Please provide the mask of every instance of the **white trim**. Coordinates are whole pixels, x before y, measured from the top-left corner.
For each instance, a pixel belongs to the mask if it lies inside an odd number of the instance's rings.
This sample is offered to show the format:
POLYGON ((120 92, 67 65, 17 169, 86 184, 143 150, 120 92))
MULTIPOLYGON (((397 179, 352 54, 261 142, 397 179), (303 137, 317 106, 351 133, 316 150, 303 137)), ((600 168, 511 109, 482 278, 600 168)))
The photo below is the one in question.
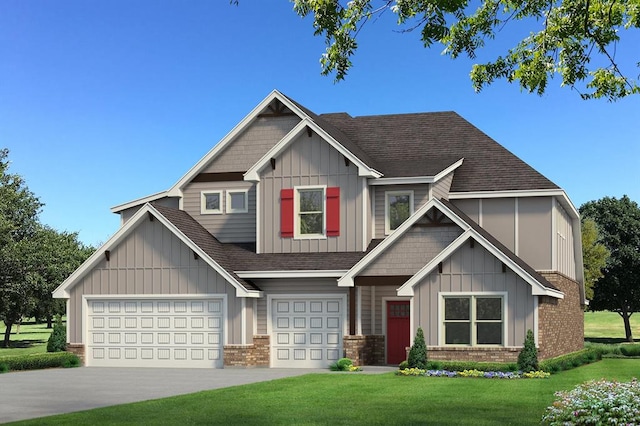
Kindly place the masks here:
POLYGON ((305 117, 282 139, 274 146, 244 174, 244 179, 248 181, 260 181, 260 173, 270 162, 271 158, 276 158, 295 140, 306 131, 307 127, 317 134, 341 154, 351 161, 358 169, 358 176, 377 178, 383 175, 367 165, 332 137, 309 117, 305 117))
POLYGON ((256 270, 258 271, 236 271, 236 273, 239 277, 244 279, 291 278, 339 278, 347 272, 346 270, 284 270, 262 271, 256 270))
POLYGON ((385 205, 384 203, 385 211, 384 219, 385 221, 385 235, 388 235, 394 231, 390 229, 389 206, 390 208, 389 199, 390 196, 409 195, 409 218, 414 212, 414 190, 394 190, 392 191, 385 191, 385 205))
POLYGON ((534 297, 534 317, 533 315, 534 328, 533 333, 534 331, 534 338, 536 347, 539 347, 539 329, 538 331, 539 325, 539 302, 538 297, 534 297))
POLYGON ((480 199, 478 201, 478 225, 483 226, 483 201, 484 200, 480 199))
POLYGON ((376 286, 371 286, 371 300, 370 302, 373 309, 371 309, 371 329, 372 327, 371 334, 373 335, 377 335, 376 330, 377 332, 376 325, 376 319, 375 298, 375 294, 376 286))
POLYGON ((370 197, 370 190, 367 184, 366 179, 362 178, 362 189, 361 193, 362 201, 362 218, 363 216, 362 225, 362 252, 366 251, 368 244, 367 227, 368 229, 369 208, 368 210, 367 202, 370 197))
POLYGON ((558 270, 557 257, 557 213, 556 200, 552 196, 551 201, 551 237, 551 246, 550 250, 551 258, 551 270, 556 271, 558 270))
MULTIPOLYGON (((414 308, 415 302, 414 304, 415 299, 416 298, 412 297, 409 299, 410 311, 410 346, 413 346, 414 342, 414 339, 417 332, 417 328, 415 326, 415 313, 414 308)), ((427 342, 424 342, 428 345, 428 341, 429 337, 426 337, 427 342)))
POLYGON ((516 256, 519 256, 519 198, 514 198, 515 205, 514 208, 515 212, 514 219, 514 254, 516 254, 516 256))
POLYGON ((129 208, 138 206, 155 201, 162 198, 169 197, 168 191, 162 191, 147 196, 132 200, 128 202, 111 207, 110 209, 112 213, 118 213, 129 208))
POLYGON ((361 319, 362 313, 362 287, 356 287, 356 335, 362 335, 362 317, 361 319))
POLYGON ((381 185, 391 185, 414 184, 431 184, 435 183, 455 170, 463 163, 464 158, 461 158, 435 175, 431 176, 400 177, 385 178, 383 177, 369 180, 369 184, 374 186, 381 185))
POLYGON ((253 325, 253 335, 257 335, 258 333, 258 318, 257 314, 258 306, 258 299, 254 297, 253 302, 253 321, 252 319, 253 325))
POLYGON ((249 189, 226 189, 226 202, 225 211, 227 214, 244 213, 248 213, 248 197, 249 189), (238 209, 233 209, 232 206, 231 194, 237 194, 241 193, 244 195, 244 208, 238 209))
POLYGON ((508 318, 508 292, 504 291, 474 291, 466 292, 462 291, 458 292, 444 291, 438 293, 438 345, 441 347, 459 347, 482 348, 509 347, 508 342, 508 326, 507 322, 508 318), (473 303, 471 305, 471 316, 470 320, 471 326, 471 344, 446 344, 445 340, 444 319, 444 299, 451 296, 461 298, 468 297, 475 301, 475 297, 490 296, 498 296, 502 298, 502 339, 503 343, 499 345, 493 344, 486 344, 482 345, 473 343, 477 341, 477 333, 475 325, 476 321, 474 318, 476 310, 473 303))
POLYGON ((193 251, 206 263, 226 280, 230 284, 235 288, 237 297, 263 297, 262 291, 248 290, 242 285, 213 259, 169 221, 157 210, 150 204, 146 204, 101 247, 95 252, 59 286, 53 292, 53 298, 70 298, 69 290, 78 283, 80 279, 90 272, 104 257, 104 251, 112 249, 124 240, 142 221, 147 220, 149 214, 153 215, 157 220, 193 251))
POLYGON ((241 344, 246 346, 247 342, 246 336, 247 332, 247 308, 246 303, 247 299, 246 298, 242 298, 240 299, 241 303, 241 344))
MULTIPOLYGON (((374 240, 376 237, 376 219, 377 221, 376 213, 377 215, 376 208, 376 192, 377 192, 376 188, 370 188, 371 200, 372 221, 371 226, 371 235, 374 240)), ((364 249, 366 252, 366 247, 364 249)))
POLYGON ((201 206, 200 212, 202 215, 217 214, 223 214, 223 190, 210 190, 208 191, 201 191, 200 195, 200 208, 201 206), (206 195, 214 195, 217 194, 219 198, 219 209, 207 209, 206 204, 206 195))
POLYGON ((255 186, 256 196, 256 254, 261 254, 261 221, 262 217, 261 210, 260 185, 260 182, 257 182, 255 186))
POLYGON ((327 201, 326 193, 327 185, 304 185, 302 186, 294 186, 294 240, 300 240, 313 239, 315 240, 327 238, 326 231, 327 201), (300 198, 299 191, 316 191, 318 190, 322 190, 322 232, 318 234, 304 234, 300 233, 300 198))
MULTIPOLYGON (((66 299, 65 304, 66 311, 65 311, 67 314, 67 318, 65 322, 66 336, 66 342, 67 344, 71 343, 70 340, 70 326, 71 320, 69 316, 70 308, 70 299, 66 299)), ((81 337, 82 339, 82 334, 81 337)))

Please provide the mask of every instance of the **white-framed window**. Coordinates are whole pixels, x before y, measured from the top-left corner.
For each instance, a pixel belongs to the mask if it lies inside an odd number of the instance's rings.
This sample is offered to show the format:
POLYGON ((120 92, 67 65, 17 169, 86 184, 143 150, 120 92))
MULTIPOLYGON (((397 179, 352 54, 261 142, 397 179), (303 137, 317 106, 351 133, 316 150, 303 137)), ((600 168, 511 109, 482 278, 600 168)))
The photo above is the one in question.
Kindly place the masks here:
POLYGON ((413 191, 387 191, 385 194, 385 233, 388 234, 398 228, 414 211, 414 195, 413 191))
POLYGON ((244 213, 248 212, 248 190, 227 190, 226 195, 226 213, 244 213))
POLYGON ((295 187, 294 197, 295 213, 295 238, 322 238, 326 236, 325 230, 326 228, 326 201, 325 186, 306 186, 302 187, 295 187))
POLYGON ((222 214, 222 205, 223 201, 222 196, 222 191, 201 191, 201 214, 222 214))
POLYGON ((479 293, 470 295, 458 294, 451 294, 443 295, 441 303, 442 333, 441 342, 445 345, 490 346, 505 346, 505 325, 506 295, 502 293, 479 293))

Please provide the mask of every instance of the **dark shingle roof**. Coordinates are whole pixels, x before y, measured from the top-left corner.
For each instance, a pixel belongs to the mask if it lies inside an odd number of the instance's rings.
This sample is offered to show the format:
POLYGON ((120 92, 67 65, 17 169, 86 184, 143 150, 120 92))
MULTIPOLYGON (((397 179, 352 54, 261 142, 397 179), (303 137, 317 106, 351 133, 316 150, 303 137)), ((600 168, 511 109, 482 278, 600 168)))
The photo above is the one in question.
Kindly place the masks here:
POLYGON ((199 223, 191 216, 187 212, 153 203, 153 207, 195 244, 200 248, 212 259, 216 262, 227 272, 243 286, 248 290, 261 290, 251 282, 242 279, 234 272, 234 268, 230 259, 226 252, 225 246, 221 243, 199 223))
POLYGON ((456 170, 450 192, 557 189, 556 185, 453 111, 431 113, 405 114, 353 117, 343 113, 319 115, 321 119, 339 129, 351 141, 356 144, 372 158, 378 170, 384 173, 384 177, 423 176, 432 176, 461 158, 465 158, 463 164, 456 170))

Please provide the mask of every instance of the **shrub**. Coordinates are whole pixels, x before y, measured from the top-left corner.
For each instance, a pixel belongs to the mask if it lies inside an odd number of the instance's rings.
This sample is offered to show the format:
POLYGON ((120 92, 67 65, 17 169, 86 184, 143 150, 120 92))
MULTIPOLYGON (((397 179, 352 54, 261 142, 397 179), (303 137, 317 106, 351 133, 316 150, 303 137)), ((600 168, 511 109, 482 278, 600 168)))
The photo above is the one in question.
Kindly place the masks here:
POLYGON ((540 370, 553 373, 571 369, 582 365, 591 363, 599 360, 603 357, 596 349, 584 349, 583 350, 542 361, 540 364, 540 370))
POLYGON ((640 356, 640 345, 621 345, 619 349, 622 355, 631 357, 640 356))
POLYGON ((47 352, 61 352, 66 350, 66 327, 63 325, 61 316, 57 314, 53 330, 48 340, 47 345, 47 352))
POLYGON ((0 362, 0 374, 3 373, 8 372, 9 370, 9 368, 7 364, 3 362, 0 362))
POLYGON ((538 365, 537 350, 535 345, 535 341, 533 332, 529 329, 527 332, 523 348, 519 354, 517 361, 519 370, 525 372, 534 371, 538 370, 538 365))
POLYGON ((80 365, 80 360, 76 355, 68 352, 57 352, 55 353, 48 353, 27 355, 9 356, 0 358, 0 365, 5 364, 9 371, 42 369, 49 368, 72 367, 80 365))
POLYGON ((427 370, 434 370, 460 371, 469 370, 490 371, 499 372, 513 372, 518 370, 517 364, 513 363, 478 362, 470 361, 429 361, 427 364, 427 370))
POLYGON ((548 407, 542 418, 542 423, 551 425, 572 424, 578 425, 583 424, 640 424, 640 385, 636 378, 628 383, 623 383, 603 380, 584 383, 570 391, 556 392, 556 399, 552 406, 548 407))
POLYGON ((353 371, 349 369, 353 366, 352 360, 348 358, 342 358, 330 365, 330 370, 333 371, 353 371))
POLYGON ((402 361, 399 365, 399 370, 403 370, 409 368, 409 366, 408 361, 404 360, 406 361, 402 361))
POLYGON ((410 368, 426 369, 427 359, 427 349, 422 328, 420 326, 417 331, 414 343, 411 347, 408 358, 408 363, 410 368))

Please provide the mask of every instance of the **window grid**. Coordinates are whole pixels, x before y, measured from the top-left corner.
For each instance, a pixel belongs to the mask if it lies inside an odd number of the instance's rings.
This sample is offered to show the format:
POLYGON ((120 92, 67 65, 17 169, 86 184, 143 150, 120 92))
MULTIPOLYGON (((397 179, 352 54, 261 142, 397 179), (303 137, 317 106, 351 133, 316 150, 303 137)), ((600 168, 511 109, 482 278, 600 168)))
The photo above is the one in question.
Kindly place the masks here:
POLYGON ((484 295, 474 295, 472 296, 445 296, 443 302, 444 316, 443 325, 444 341, 445 345, 466 345, 475 346, 479 345, 500 346, 504 346, 504 299, 502 296, 484 295), (494 307, 498 307, 499 315, 492 315, 497 318, 481 318, 485 312, 478 312, 478 301, 485 302, 499 300, 499 304, 494 303, 494 307), (462 311, 457 312, 453 312, 453 304, 448 304, 452 309, 447 309, 448 302, 453 302, 454 300, 463 301, 468 301, 467 316, 460 315, 462 311), (488 338, 483 335, 487 332, 495 334, 488 338), (480 328, 484 328, 483 332, 478 333, 480 328), (466 332, 467 336, 459 337, 466 332), (454 333, 459 333, 455 337, 454 333))

